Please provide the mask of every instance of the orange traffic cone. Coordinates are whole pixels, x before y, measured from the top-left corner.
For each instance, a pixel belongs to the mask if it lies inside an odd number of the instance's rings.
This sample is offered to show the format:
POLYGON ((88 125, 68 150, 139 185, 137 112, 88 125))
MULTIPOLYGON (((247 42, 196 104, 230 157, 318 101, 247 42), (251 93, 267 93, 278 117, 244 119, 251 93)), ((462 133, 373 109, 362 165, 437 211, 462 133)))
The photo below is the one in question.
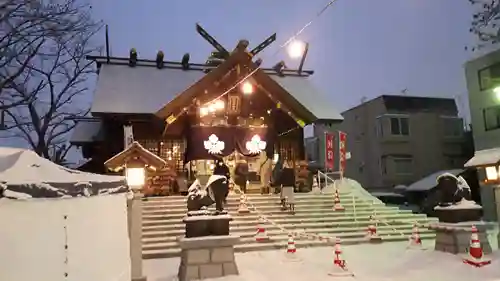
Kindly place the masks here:
POLYGON ((299 261, 302 260, 298 258, 296 254, 296 248, 294 239, 292 235, 290 234, 289 233, 287 245, 286 257, 288 261, 299 261))
POLYGON ((344 211, 345 209, 340 203, 339 189, 335 189, 334 198, 334 203, 333 210, 336 211, 344 211))
POLYGON ((375 243, 379 243, 382 242, 382 238, 377 234, 377 229, 376 224, 372 215, 368 218, 370 219, 369 224, 367 228, 367 232, 366 237, 368 238, 369 242, 375 243))
POLYGON ((477 267, 481 267, 486 265, 491 264, 491 259, 488 258, 483 255, 483 251, 481 245, 478 234, 478 231, 475 225, 473 225, 471 230, 472 234, 471 232, 470 246, 468 250, 468 254, 463 260, 463 262, 471 265, 477 267))
POLYGON ((264 242, 269 240, 269 238, 264 227, 264 223, 265 223, 264 219, 261 217, 260 219, 259 217, 259 222, 257 226, 257 232, 255 236, 256 241, 259 242, 264 242))
POLYGON ((409 247, 417 247, 421 248, 422 247, 422 243, 419 232, 418 225, 416 224, 415 223, 412 229, 412 233, 409 239, 409 247))
POLYGON ((334 276, 354 276, 354 274, 349 271, 346 265, 346 261, 341 257, 342 253, 342 251, 340 245, 341 241, 338 237, 335 242, 334 251, 333 270, 327 275, 334 276))
POLYGON ((246 201, 246 199, 244 195, 242 193, 240 196, 240 200, 238 208, 238 213, 249 213, 250 211, 247 206, 246 201))

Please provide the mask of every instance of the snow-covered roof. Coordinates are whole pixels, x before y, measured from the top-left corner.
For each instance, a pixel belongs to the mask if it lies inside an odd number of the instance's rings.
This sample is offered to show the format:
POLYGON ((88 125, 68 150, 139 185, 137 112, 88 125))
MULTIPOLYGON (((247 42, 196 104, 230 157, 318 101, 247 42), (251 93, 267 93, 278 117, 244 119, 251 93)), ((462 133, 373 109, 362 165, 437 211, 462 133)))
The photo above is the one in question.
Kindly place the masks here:
POLYGON ((457 176, 458 175, 464 171, 463 169, 455 169, 451 170, 445 170, 436 172, 429 175, 411 184, 407 187, 405 191, 426 191, 430 190, 436 186, 437 184, 437 178, 441 175, 447 173, 457 176))
POLYGON ((125 178, 121 176, 110 176, 88 173, 75 170, 60 166, 46 159, 39 156, 34 152, 25 149, 0 147, 0 182, 1 186, 0 191, 1 196, 15 199, 68 197, 87 196, 126 192, 129 190, 125 182, 125 178))
POLYGON ((74 129, 71 134, 70 142, 74 144, 78 144, 97 141, 102 141, 103 139, 102 124, 101 120, 91 119, 81 119, 83 120, 78 120, 74 129))
POLYGON ((124 166, 131 158, 138 157, 144 164, 152 166, 156 169, 160 169, 167 165, 167 162, 160 157, 146 149, 138 142, 134 141, 129 147, 107 160, 104 164, 108 169, 115 171, 120 171, 124 166))
POLYGON ((474 156, 464 164, 465 167, 472 167, 485 166, 494 164, 498 164, 500 161, 500 148, 491 148, 493 149, 488 149, 476 151, 474 156))
POLYGON ((173 100, 176 96, 203 77, 206 74, 200 70, 186 70, 167 68, 159 69, 155 67, 147 67, 143 66, 131 67, 127 65, 103 64, 100 70, 92 106, 91 111, 93 113, 154 114, 166 104, 173 100))
POLYGON ((291 76, 268 75, 277 83, 314 115, 319 119, 334 120, 343 120, 343 118, 338 110, 335 109, 335 105, 330 98, 330 99, 318 90, 313 84, 309 77, 291 76))

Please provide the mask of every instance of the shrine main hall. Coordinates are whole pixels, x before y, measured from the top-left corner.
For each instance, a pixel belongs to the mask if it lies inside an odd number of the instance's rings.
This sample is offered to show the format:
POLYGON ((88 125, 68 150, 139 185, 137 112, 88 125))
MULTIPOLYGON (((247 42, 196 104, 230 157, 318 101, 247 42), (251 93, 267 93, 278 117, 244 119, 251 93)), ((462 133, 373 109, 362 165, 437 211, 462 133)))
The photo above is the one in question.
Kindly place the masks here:
MULTIPOLYGON (((299 69, 289 69, 282 61, 270 68, 261 67, 262 60, 257 58, 257 54, 275 39, 275 34, 250 51, 248 41, 242 40, 229 52, 199 27, 198 31, 215 49, 204 64, 191 63, 189 54, 185 54, 180 61, 165 61, 163 52, 159 51, 155 59, 140 58, 139 50, 131 49, 128 57, 92 56, 86 58, 97 63, 98 78, 91 108, 91 117, 79 118, 70 142, 82 148, 83 156, 89 160, 79 169, 99 173, 109 173, 104 166, 104 162, 124 149, 125 128, 132 128, 134 140, 139 142, 143 147, 165 160, 172 177, 190 182, 194 179, 212 174, 216 159, 222 159, 231 170, 239 163, 245 163, 248 167, 249 182, 259 182, 262 163, 272 158, 273 166, 278 155, 286 167, 293 168, 306 158, 304 146, 304 126, 310 124, 333 125, 342 121, 342 117, 328 98, 314 87, 310 79, 314 71, 302 69, 303 59, 299 69)), ((162 171, 150 172, 149 177, 161 176, 162 171)), ((169 193, 180 192, 177 187, 169 193)))

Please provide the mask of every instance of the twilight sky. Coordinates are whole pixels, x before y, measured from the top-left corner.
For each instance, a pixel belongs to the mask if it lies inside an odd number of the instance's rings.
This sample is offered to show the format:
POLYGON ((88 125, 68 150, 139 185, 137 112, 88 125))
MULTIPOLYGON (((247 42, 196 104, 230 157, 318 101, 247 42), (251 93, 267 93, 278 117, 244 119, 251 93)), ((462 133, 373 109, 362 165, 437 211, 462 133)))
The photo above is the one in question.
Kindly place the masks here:
MULTIPOLYGON (((472 11, 468 0, 338 0, 298 38, 311 43, 306 68, 316 70, 313 80, 319 89, 333 100, 338 110, 345 110, 360 103, 363 96, 369 99, 384 94, 395 94, 408 87, 408 95, 449 97, 462 96, 463 104, 467 107, 463 64, 470 56, 464 49, 465 45, 473 39, 468 32, 472 11)), ((280 45, 312 19, 329 0, 260 0, 246 1, 224 0, 183 0, 153 1, 110 0, 102 1, 92 0, 95 17, 103 19, 109 26, 112 56, 127 56, 130 48, 135 46, 141 58, 154 59, 157 50, 162 49, 167 60, 179 60, 185 52, 191 53, 191 62, 204 62, 213 48, 196 33, 194 26, 197 21, 227 48, 232 50, 239 39, 249 39, 251 48, 276 31, 278 40, 261 54, 264 64, 271 65, 282 59, 286 59, 288 66, 295 69, 299 62, 287 59, 285 48, 277 55, 275 54, 280 45)))

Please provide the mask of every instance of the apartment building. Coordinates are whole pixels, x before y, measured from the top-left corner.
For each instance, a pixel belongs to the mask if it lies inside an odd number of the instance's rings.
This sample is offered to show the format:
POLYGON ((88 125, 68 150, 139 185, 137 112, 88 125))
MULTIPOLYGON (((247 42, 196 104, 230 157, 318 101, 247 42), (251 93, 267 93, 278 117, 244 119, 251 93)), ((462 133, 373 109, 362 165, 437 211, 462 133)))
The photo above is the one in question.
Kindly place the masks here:
MULTIPOLYGON (((473 136, 476 155, 488 154, 490 163, 482 163, 476 166, 481 166, 494 165, 500 161, 500 54, 500 49, 487 54, 470 61, 465 64, 465 70, 469 101, 473 136)), ((500 218, 500 186, 493 180, 491 185, 482 183, 480 187, 481 199, 484 212, 484 219, 496 221, 500 218)), ((470 161, 477 164, 479 159, 474 159, 475 157, 470 161)))
POLYGON ((351 157, 347 162, 345 175, 359 181, 364 187, 374 189, 388 189, 401 184, 407 185, 432 173, 437 171, 463 167, 467 157, 463 152, 464 136, 464 126, 463 121, 458 115, 458 110, 454 99, 443 98, 384 95, 363 103, 342 113, 344 119, 339 129, 347 133, 347 149, 350 153, 351 157))

